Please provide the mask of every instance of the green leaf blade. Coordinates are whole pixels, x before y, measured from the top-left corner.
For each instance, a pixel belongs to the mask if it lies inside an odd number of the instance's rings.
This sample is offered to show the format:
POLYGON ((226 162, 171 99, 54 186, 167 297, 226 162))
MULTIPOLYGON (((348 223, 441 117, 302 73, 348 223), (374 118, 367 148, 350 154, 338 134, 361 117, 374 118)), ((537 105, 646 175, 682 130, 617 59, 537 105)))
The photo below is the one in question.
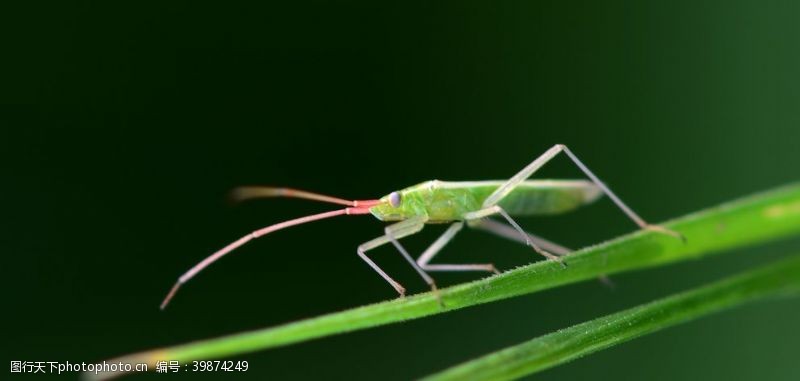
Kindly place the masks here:
POLYGON ((800 255, 789 259, 686 292, 583 323, 486 355, 424 378, 425 381, 471 380, 511 380, 550 368, 653 332, 657 331, 725 309, 763 298, 795 296, 800 295, 800 255))

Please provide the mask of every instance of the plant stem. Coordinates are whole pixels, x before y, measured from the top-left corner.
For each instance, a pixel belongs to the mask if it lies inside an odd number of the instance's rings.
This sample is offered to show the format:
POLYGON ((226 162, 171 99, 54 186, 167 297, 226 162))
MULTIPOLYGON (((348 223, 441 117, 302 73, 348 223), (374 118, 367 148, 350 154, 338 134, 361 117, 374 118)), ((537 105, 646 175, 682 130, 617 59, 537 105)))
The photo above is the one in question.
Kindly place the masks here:
MULTIPOLYGON (((653 267, 675 262, 698 258, 731 249, 762 243, 800 233, 800 185, 794 184, 697 212, 664 224, 666 228, 682 233, 688 241, 684 242, 674 237, 649 231, 638 231, 601 244, 585 248, 565 257, 566 268, 552 261, 542 261, 508 271, 503 274, 439 290, 444 307, 431 292, 361 307, 274 327, 128 355, 112 360, 127 362, 148 362, 153 369, 156 362, 164 360, 177 360, 183 362, 201 359, 216 359, 300 342, 316 338, 413 319, 538 291, 614 273, 653 267)), ((111 376, 100 374, 99 378, 111 376)))
POLYGON ((469 380, 510 380, 541 371, 638 337, 718 311, 752 301, 777 296, 797 296, 800 292, 800 255, 786 260, 732 277, 712 284, 570 327, 472 360, 427 377, 424 381, 469 380))

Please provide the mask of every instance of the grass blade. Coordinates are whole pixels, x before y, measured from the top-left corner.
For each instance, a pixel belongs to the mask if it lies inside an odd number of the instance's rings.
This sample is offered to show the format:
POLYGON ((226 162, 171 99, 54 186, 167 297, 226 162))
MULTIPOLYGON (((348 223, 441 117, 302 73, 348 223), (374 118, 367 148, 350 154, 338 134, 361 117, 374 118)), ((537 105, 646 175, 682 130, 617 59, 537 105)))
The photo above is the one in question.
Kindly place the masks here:
POLYGON ((771 297, 800 295, 800 255, 789 259, 686 292, 570 327, 478 358, 424 378, 425 381, 470 380, 510 380, 541 371, 641 336, 715 312, 752 301, 771 297))
MULTIPOLYGON (((216 359, 300 342, 312 339, 426 316, 534 292, 597 277, 602 275, 653 267, 719 253, 727 249, 757 244, 800 233, 800 184, 794 184, 701 211, 666 223, 667 228, 680 232, 688 239, 686 244, 673 237, 646 231, 638 231, 598 245, 582 249, 564 258, 567 269, 551 261, 543 261, 511 270, 499 275, 439 290, 445 306, 441 307, 433 294, 427 293, 361 307, 274 327, 128 355, 112 360, 127 362, 148 362, 153 369, 155 363, 162 360, 178 360, 183 362, 201 359, 216 359)), ((100 374, 99 378, 110 376, 100 374)))

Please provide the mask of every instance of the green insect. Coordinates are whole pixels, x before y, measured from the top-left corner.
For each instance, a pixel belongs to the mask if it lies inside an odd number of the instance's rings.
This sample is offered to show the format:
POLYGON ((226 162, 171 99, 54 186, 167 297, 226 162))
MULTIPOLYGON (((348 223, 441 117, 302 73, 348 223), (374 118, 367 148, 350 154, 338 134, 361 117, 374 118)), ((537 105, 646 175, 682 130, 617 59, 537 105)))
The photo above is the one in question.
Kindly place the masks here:
POLYGON ((242 187, 234 190, 234 198, 241 200, 263 197, 294 197, 344 205, 346 208, 285 221, 254 231, 207 257, 180 277, 161 304, 163 310, 181 286, 210 264, 251 240, 288 227, 336 216, 372 214, 381 221, 398 221, 385 227, 384 235, 361 244, 356 253, 401 295, 405 296, 405 288, 387 274, 367 255, 368 251, 390 242, 429 285, 433 291, 437 291, 435 282, 427 272, 444 271, 482 271, 499 273, 493 264, 430 264, 433 258, 466 224, 473 228, 480 229, 527 244, 540 254, 565 266, 559 257, 569 253, 569 249, 524 231, 512 216, 546 215, 563 213, 592 202, 605 193, 638 227, 671 235, 683 239, 680 234, 657 225, 650 225, 625 204, 602 182, 564 145, 558 144, 548 150, 508 180, 502 181, 473 181, 463 182, 427 181, 389 194, 377 200, 349 200, 288 188, 260 187, 242 187), (527 180, 540 168, 560 152, 564 152, 586 175, 591 181, 579 180, 527 180), (450 227, 415 260, 400 243, 401 239, 417 233, 427 224, 438 224, 451 223, 450 227), (500 216, 507 224, 490 219, 491 216, 500 216))

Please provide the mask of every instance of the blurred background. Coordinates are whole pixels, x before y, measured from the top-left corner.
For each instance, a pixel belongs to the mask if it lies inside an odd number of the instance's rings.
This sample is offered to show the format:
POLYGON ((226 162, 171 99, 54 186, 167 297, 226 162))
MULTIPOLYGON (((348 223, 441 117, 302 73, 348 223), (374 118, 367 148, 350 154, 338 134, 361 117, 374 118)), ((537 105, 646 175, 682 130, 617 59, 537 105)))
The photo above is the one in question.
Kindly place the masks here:
MULTIPOLYGON (((332 209, 328 205, 298 200, 263 200, 235 206, 225 202, 228 190, 244 184, 285 185, 350 198, 373 198, 424 180, 506 179, 555 143, 565 143, 643 217, 656 222, 797 180, 800 160, 800 2, 776 1, 576 2, 572 1, 395 3, 302 1, 287 4, 60 2, 27 5, 1 11, 0 160, 3 175, 2 220, 3 360, 92 362, 131 352, 280 324, 396 297, 394 290, 356 256, 355 246, 381 234, 384 225, 370 216, 333 219, 287 230, 251 244, 213 266, 187 285, 165 312, 157 306, 179 275, 213 251, 253 229, 290 218, 332 209)), ((798 250, 794 240, 661 268, 614 276, 615 290, 593 281, 432 317, 233 358, 251 363, 246 379, 408 380, 521 341, 724 277, 798 250)), ((650 335, 540 374, 546 380, 615 379, 797 380, 798 300, 785 300, 750 305, 650 335)), ((519 220, 527 229, 575 249, 632 231, 636 227, 605 199, 569 215, 519 220)), ((504 270, 540 259, 529 248, 467 229, 441 253, 440 262, 494 262, 504 270)), ((414 294, 427 287, 390 247, 374 251, 373 258, 414 294)), ((582 177, 564 157, 544 168, 539 178, 582 177)), ((432 226, 404 243, 419 254, 445 227, 432 226)), ((474 274, 434 274, 442 286, 484 277, 474 274)), ((219 373, 192 376, 218 379, 232 376, 219 373)), ((180 378, 149 374, 129 379, 180 378)))

